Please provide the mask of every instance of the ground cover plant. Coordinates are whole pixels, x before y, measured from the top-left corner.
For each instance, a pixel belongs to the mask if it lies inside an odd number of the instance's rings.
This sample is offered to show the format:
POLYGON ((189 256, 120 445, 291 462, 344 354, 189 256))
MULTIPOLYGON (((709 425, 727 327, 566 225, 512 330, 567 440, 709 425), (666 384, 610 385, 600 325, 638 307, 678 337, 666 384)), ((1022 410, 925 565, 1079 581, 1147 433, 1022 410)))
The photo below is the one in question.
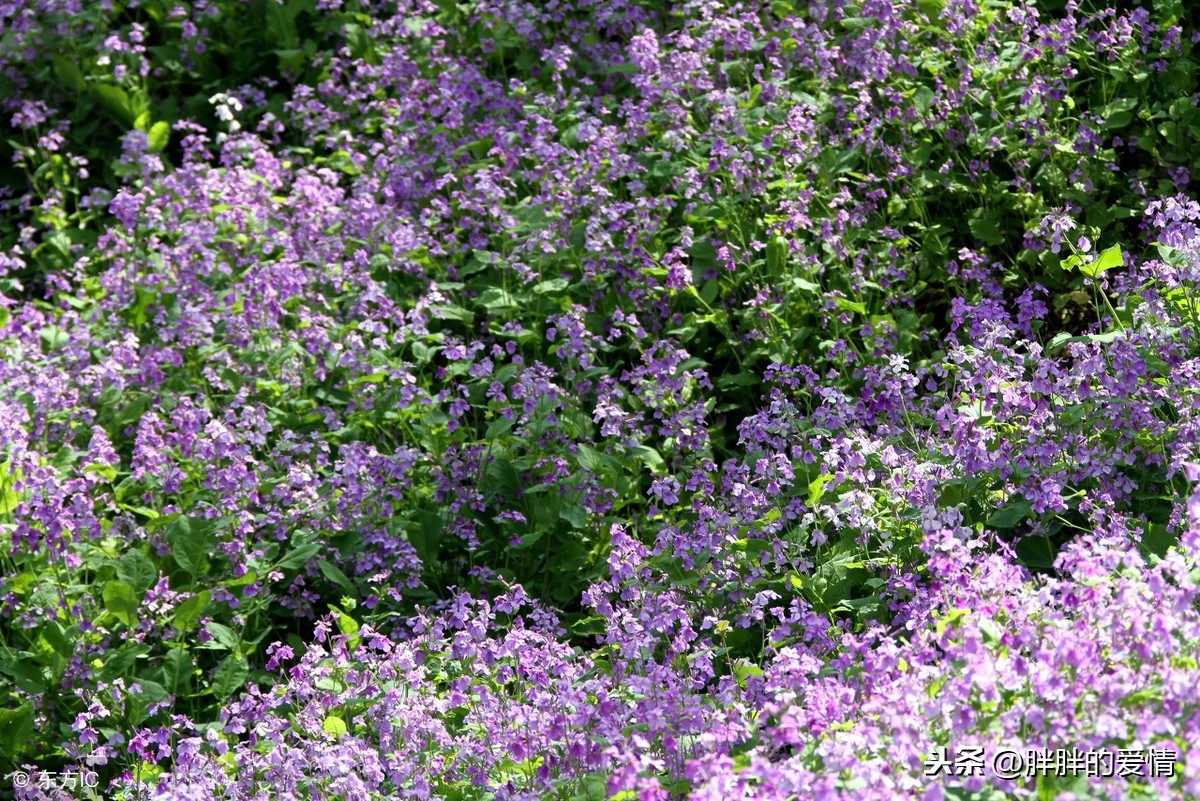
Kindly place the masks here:
POLYGON ((0 271, 0 792, 30 799, 813 799, 1200 798, 1200 231, 1196 9, 1182 2, 761 1, 237 0, 0 1, 3 196, 0 271), (1003 751, 1025 756, 1015 770, 994 761, 1003 751))

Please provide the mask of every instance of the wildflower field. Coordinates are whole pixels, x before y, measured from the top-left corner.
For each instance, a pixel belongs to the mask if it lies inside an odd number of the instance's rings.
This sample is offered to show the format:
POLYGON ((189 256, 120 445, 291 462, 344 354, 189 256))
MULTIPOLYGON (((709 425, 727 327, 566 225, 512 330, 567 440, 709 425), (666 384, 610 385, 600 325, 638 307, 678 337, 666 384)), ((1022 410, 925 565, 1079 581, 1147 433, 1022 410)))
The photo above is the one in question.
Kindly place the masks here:
POLYGON ((666 799, 1195 799, 1200 782, 1200 3, 1172 0, 522 0, 0 0, 0 731, 0 797, 61 801, 666 799))

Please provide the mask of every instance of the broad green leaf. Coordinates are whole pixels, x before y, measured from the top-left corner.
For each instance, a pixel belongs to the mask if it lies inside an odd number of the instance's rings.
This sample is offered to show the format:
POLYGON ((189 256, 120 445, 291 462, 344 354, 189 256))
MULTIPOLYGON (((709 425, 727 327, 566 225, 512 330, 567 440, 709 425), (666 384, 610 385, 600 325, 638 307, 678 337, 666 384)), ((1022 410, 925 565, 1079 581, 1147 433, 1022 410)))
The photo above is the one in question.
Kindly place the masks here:
POLYGON ((318 567, 325 578, 340 588, 346 593, 352 596, 358 596, 353 583, 345 573, 335 565, 324 559, 318 560, 318 567))
POLYGON ((178 565, 195 578, 205 575, 209 569, 209 554, 215 549, 216 541, 211 532, 212 522, 205 519, 185 516, 174 521, 168 530, 167 539, 171 547, 172 555, 178 565))
POLYGON ((105 480, 110 482, 116 477, 117 473, 116 467, 106 464, 94 463, 86 466, 83 470, 84 474, 91 474, 98 475, 105 480))
POLYGON ((436 561, 440 548, 443 523, 441 515, 429 510, 422 510, 416 513, 416 520, 410 522, 406 529, 406 537, 423 563, 429 564, 436 561))
POLYGON ((639 459, 653 470, 664 466, 664 460, 657 450, 648 446, 636 445, 629 448, 629 453, 639 459))
POLYGON ((238 654, 229 654, 219 664, 213 676, 211 689, 216 698, 222 701, 234 695, 244 684, 249 674, 249 669, 245 658, 238 654))
POLYGON ((133 104, 128 94, 120 87, 114 85, 101 83, 89 83, 88 89, 112 115, 128 128, 133 126, 136 116, 133 104))
POLYGON ((476 298, 475 302, 490 312, 497 313, 505 312, 517 308, 518 302, 515 296, 505 290, 498 287, 491 287, 483 292, 476 298))
POLYGON ((995 220, 987 216, 979 216, 969 220, 969 228, 971 232, 976 238, 985 243, 993 246, 1003 244, 1004 238, 995 220))
POLYGON ((175 695, 183 695, 189 691, 193 666, 192 658, 185 647, 179 646, 170 649, 164 656, 162 670, 162 683, 168 692, 175 695))
POLYGON ((1082 264, 1079 269, 1082 274, 1095 279, 1102 272, 1124 265, 1124 255, 1119 245, 1114 245, 1101 252, 1095 261, 1088 264, 1082 264))
POLYGON ((583 508, 573 505, 568 505, 560 509, 559 513, 562 519, 566 520, 573 528, 580 529, 585 528, 587 521, 587 513, 583 508))
POLYGON ((536 284, 532 287, 533 292, 537 294, 543 294, 562 291, 569 286, 568 279, 558 278, 543 281, 536 284))
POLYGON ((100 678, 106 681, 130 675, 134 664, 139 657, 148 653, 150 649, 143 645, 127 645, 106 655, 99 672, 100 678))
POLYGON ((777 236, 768 244, 766 256, 768 270, 772 276, 782 276, 787 260, 789 249, 788 241, 783 236, 777 236))
POLYGON ((45 692, 47 687, 44 674, 41 667, 35 663, 36 655, 30 652, 16 651, 2 647, 0 651, 0 671, 12 677, 13 683, 25 692, 35 694, 45 692))
POLYGON ((69 336, 66 331, 55 325, 49 325, 40 331, 40 337, 47 345, 52 350, 57 350, 66 345, 69 340, 69 336))
POLYGON ((986 523, 987 527, 993 529, 1001 529, 1012 528, 1030 515, 1032 511, 1032 504, 1027 500, 1022 499, 1010 502, 993 514, 986 523))
POLYGON ((158 581, 158 572, 152 560, 143 551, 135 550, 125 554, 118 567, 117 574, 120 579, 130 585, 138 594, 143 594, 158 581))
POLYGON ((577 458, 580 466, 589 471, 595 473, 598 471, 603 461, 603 455, 595 449, 587 445, 581 443, 577 445, 577 458))
POLYGON ((68 657, 72 655, 74 648, 61 624, 55 620, 47 620, 39 630, 38 645, 63 657, 68 657))
POLYGON ((20 495, 13 490, 13 484, 11 472, 11 461, 0 463, 0 515, 9 514, 19 506, 21 499, 20 495))
POLYGON ((355 648, 360 640, 360 624, 342 610, 335 607, 330 607, 339 630, 347 639, 347 642, 351 649, 355 648))
POLYGON ((762 668, 747 660, 740 660, 731 666, 734 673, 740 682, 744 682, 747 678, 754 677, 763 677, 765 674, 762 668))
POLYGON ((1119 111, 1106 116, 1104 126, 1109 129, 1120 129, 1125 127, 1133 121, 1134 116, 1132 112, 1126 111, 1119 111))
POLYGON ((1052 570, 1057 553, 1057 549, 1050 538, 1043 536, 1030 536, 1022 539, 1016 546, 1016 553, 1019 562, 1027 567, 1037 570, 1052 570))
POLYGON ((13 709, 0 709, 0 752, 7 758, 10 765, 14 764, 15 757, 24 752, 30 744, 33 733, 34 719, 34 707, 32 702, 27 702, 13 709))
POLYGON ((348 729, 347 725, 341 717, 335 716, 327 716, 324 721, 322 729, 325 733, 329 734, 336 740, 347 733, 348 729))
POLYGON ((149 147, 150 152, 157 153, 161 152, 166 148, 169 143, 171 127, 169 123, 165 121, 159 121, 150 126, 148 133, 149 147))
POLYGON ((458 306, 450 305, 433 305, 429 307, 437 318, 465 322, 470 322, 474 320, 474 314, 471 312, 458 306))
POLYGON ((122 581, 108 581, 105 586, 103 592, 103 599, 107 610, 115 616, 128 627, 132 628, 136 626, 138 621, 138 595, 132 586, 122 581))
POLYGON ((179 604, 176 608, 172 624, 181 631, 186 632, 192 630, 206 610, 211 600, 211 593, 206 589, 179 604))
POLYGON ((913 96, 913 103, 914 107, 922 117, 927 116, 931 110, 935 95, 932 89, 923 85, 918 87, 913 96))
POLYGON ((206 629, 213 638, 212 643, 215 643, 218 649, 236 651, 239 647, 240 643, 240 639, 236 633, 227 626, 216 622, 210 622, 206 625, 206 629))
POLYGON ((866 306, 862 302, 854 301, 845 298, 837 297, 835 302, 839 309, 854 312, 860 314, 866 314, 866 306))
POLYGON ((53 56, 51 61, 55 75, 61 85, 75 92, 82 92, 87 88, 85 78, 79 66, 74 62, 62 56, 53 56))
POLYGON ((288 553, 277 563, 277 567, 285 570, 296 569, 304 565, 314 556, 320 551, 321 547, 318 543, 307 543, 299 546, 288 553))
POLYGON ((835 476, 827 473, 819 476, 808 484, 808 502, 810 507, 814 507, 819 504, 824 494, 824 485, 835 476))
POLYGON ((1074 338, 1069 332, 1060 332, 1053 337, 1045 346, 1044 350, 1048 355, 1059 350, 1074 338))

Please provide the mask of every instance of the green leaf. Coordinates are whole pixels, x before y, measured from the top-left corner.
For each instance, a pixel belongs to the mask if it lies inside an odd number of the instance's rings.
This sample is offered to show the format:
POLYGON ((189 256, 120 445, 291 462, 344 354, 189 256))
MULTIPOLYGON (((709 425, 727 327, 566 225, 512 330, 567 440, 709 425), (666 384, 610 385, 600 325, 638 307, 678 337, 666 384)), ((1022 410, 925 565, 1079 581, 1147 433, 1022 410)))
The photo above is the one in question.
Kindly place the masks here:
POLYGON ((628 448, 629 453, 639 459, 652 470, 662 468, 665 463, 663 457, 653 448, 641 445, 635 445, 628 448))
POLYGON ((993 529, 1005 529, 1014 527, 1032 513, 1032 504, 1027 500, 1022 499, 1010 502, 996 512, 987 520, 986 527, 993 529))
POLYGON ((152 560, 143 551, 135 550, 124 555, 117 570, 117 574, 120 579, 133 587, 137 593, 143 594, 158 581, 158 572, 152 560))
POLYGON ((856 614, 863 618, 867 618, 871 617, 877 613, 881 607, 881 599, 877 596, 862 598, 846 598, 842 599, 836 608, 836 611, 848 611, 856 614))
POLYGON ((931 110, 935 95, 932 89, 926 86, 922 85, 915 92, 913 98, 913 105, 922 117, 927 116, 931 110))
POLYGON ((83 73, 78 65, 62 56, 54 56, 51 60, 56 78, 64 86, 75 92, 82 92, 87 88, 83 73))
POLYGON ((1112 100, 1101 112, 1105 127, 1111 129, 1120 129, 1131 123, 1134 118, 1134 111, 1138 104, 1137 97, 1126 96, 1112 100))
POLYGON ((555 292, 559 292, 565 289, 570 285, 567 279, 559 278, 542 281, 536 284, 532 287, 532 291, 537 294, 545 294, 555 292))
POLYGON ((126 706, 126 713, 131 725, 136 726, 148 717, 148 708, 165 700, 169 693, 163 685, 155 681, 142 677, 138 677, 132 681, 140 686, 140 692, 130 693, 126 706))
POLYGON ((1022 564, 1034 570, 1052 570, 1057 553, 1057 549, 1051 540, 1044 536, 1028 536, 1019 541, 1015 548, 1018 560, 1022 564))
POLYGON ((84 474, 91 474, 98 475, 105 480, 110 482, 116 477, 117 473, 116 467, 106 464, 94 463, 86 466, 83 470, 84 474))
POLYGON ((560 517, 570 523, 573 528, 580 529, 585 528, 587 521, 587 514, 585 510, 578 506, 572 505, 564 507, 559 511, 560 517))
POLYGON ((110 113, 127 128, 132 128, 136 118, 133 104, 128 94, 120 87, 114 85, 101 83, 91 83, 87 85, 89 90, 110 113))
POLYGON ((172 555, 179 566, 195 578, 205 575, 209 569, 209 555, 215 548, 216 542, 211 533, 212 521, 194 517, 181 517, 172 523, 166 536, 171 547, 172 555))
POLYGON ((286 570, 295 569, 304 565, 314 556, 320 551, 321 547, 318 543, 307 543, 299 546, 288 553, 276 564, 278 568, 286 570))
POLYGON ((132 586, 122 581, 108 581, 105 586, 103 592, 103 599, 107 610, 127 626, 131 628, 135 627, 138 621, 138 595, 132 586))
POLYGON ((9 514, 21 503, 21 496, 13 490, 13 485, 11 472, 11 462, 0 463, 0 514, 9 514))
POLYGON ((789 251, 789 245, 787 239, 781 236, 776 236, 768 245, 766 255, 768 272, 774 276, 782 276, 786 264, 789 251))
POLYGON ((1074 338, 1069 332, 1060 332, 1053 337, 1045 346, 1044 351, 1048 354, 1059 351, 1066 344, 1074 338))
POLYGON ((230 654, 223 659, 214 673, 211 690, 218 700, 222 701, 230 697, 242 687, 248 677, 249 671, 248 665, 244 657, 239 654, 230 654))
POLYGON ((603 455, 595 449, 587 445, 581 443, 577 445, 577 458, 581 467, 593 473, 597 473, 603 461, 603 455))
POLYGON ((1102 251, 1094 262, 1081 265, 1079 269, 1082 274, 1095 279, 1102 272, 1124 265, 1124 255, 1119 245, 1115 245, 1102 251))
POLYGON ((143 525, 148 532, 152 532, 162 527, 173 523, 182 516, 178 513, 173 513, 166 515, 160 515, 154 510, 142 507, 138 507, 134 510, 151 517, 143 525))
POLYGON ((189 691, 193 666, 193 662, 190 655, 185 647, 180 646, 169 649, 163 660, 162 673, 163 685, 170 694, 177 695, 185 694, 189 691))
POLYGON ((844 310, 862 314, 866 314, 866 306, 862 302, 854 301, 844 298, 838 297, 834 299, 838 308, 844 310))
POLYGON ((99 672, 100 678, 107 682, 116 678, 130 675, 134 664, 139 657, 149 652, 149 647, 138 645, 127 645, 107 655, 99 672))
POLYGON ((148 133, 149 147, 150 152, 157 153, 161 152, 166 148, 169 143, 171 129, 170 124, 165 121, 159 121, 150 126, 148 133))
POLYGON ((1107 115, 1127 111, 1132 111, 1137 107, 1138 99, 1132 96, 1126 96, 1115 99, 1106 106, 1103 113, 1107 115))
POLYGON ((42 648, 44 652, 49 651, 63 657, 70 657, 74 650, 73 644, 69 641, 61 624, 55 620, 48 620, 39 630, 39 635, 37 639, 37 645, 42 648))
POLYGON ((516 423, 515 419, 511 419, 504 417, 499 417, 489 423, 486 431, 485 438, 489 441, 494 441, 508 433, 512 430, 516 423))
POLYGON ((434 313, 436 318, 465 322, 472 322, 474 319, 474 314, 468 310, 458 306, 452 305, 433 305, 429 307, 434 313))
POLYGON ((819 476, 808 484, 808 503, 810 507, 814 507, 819 504, 824 494, 824 485, 835 476, 826 473, 819 476))
POLYGON ((1071 271, 1080 265, 1084 258, 1078 254, 1073 254, 1061 260, 1060 265, 1064 271, 1071 271))
POLYGON ((10 764, 14 764, 12 760, 18 755, 26 750, 32 740, 34 719, 34 708, 32 702, 27 702, 13 709, 0 709, 0 750, 8 759, 10 764))
POLYGON ((423 563, 428 564, 436 562, 440 548, 443 521, 439 513, 428 510, 420 510, 416 515, 415 525, 410 524, 406 530, 406 537, 423 563))
POLYGON ((936 634, 940 637, 947 629, 955 625, 959 621, 969 617, 972 611, 970 608, 961 607, 957 607, 948 611, 944 616, 940 618, 936 626, 936 634))
POLYGON ((1107 129, 1114 130, 1123 128, 1130 124, 1134 117, 1133 113, 1129 111, 1119 111, 1106 116, 1104 125, 1107 129))
POLYGON ((19 651, 0 645, 0 672, 4 673, 11 677, 15 685, 27 693, 41 693, 46 691, 46 681, 41 667, 34 663, 37 657, 34 653, 26 651, 19 651))
POLYGON ((508 312, 518 307, 517 300, 512 294, 503 289, 496 287, 491 287, 479 295, 474 302, 491 312, 496 313, 508 312))
POLYGON ((121 311, 121 316, 132 326, 136 328, 145 324, 150 318, 149 311, 158 301, 158 291, 141 286, 134 286, 135 297, 132 303, 121 311))
POLYGON ((69 340, 69 336, 66 331, 55 325, 49 325, 40 331, 40 337, 47 345, 52 350, 57 350, 66 345, 69 340))
POLYGON ((732 665, 732 671, 740 682, 744 683, 747 678, 754 677, 763 677, 765 674, 763 669, 746 660, 740 660, 732 665))
POLYGON ((996 221, 989 216, 980 216, 970 219, 968 225, 971 233, 978 239, 986 244, 995 246, 1004 243, 1004 238, 996 221))
POLYGON ((334 739, 338 739, 347 733, 348 729, 347 725, 341 717, 335 716, 329 716, 325 718, 322 728, 324 732, 331 735, 334 739))
POLYGON ((216 622, 210 622, 206 625, 206 629, 213 638, 212 643, 215 643, 215 650, 225 650, 236 651, 239 647, 240 643, 240 639, 236 633, 227 626, 216 622))
POLYGON ((177 606, 173 617, 173 625, 182 632, 190 631, 195 626, 206 610, 211 600, 211 593, 206 589, 184 601, 177 606))
POLYGON ((328 580, 340 588, 345 593, 352 596, 357 597, 357 592, 353 583, 346 574, 335 565, 324 559, 318 560, 318 566, 322 574, 328 580))
POLYGON ((347 643, 351 649, 356 648, 361 639, 360 635, 361 625, 350 616, 341 610, 335 607, 330 607, 340 632, 346 639, 347 643))

